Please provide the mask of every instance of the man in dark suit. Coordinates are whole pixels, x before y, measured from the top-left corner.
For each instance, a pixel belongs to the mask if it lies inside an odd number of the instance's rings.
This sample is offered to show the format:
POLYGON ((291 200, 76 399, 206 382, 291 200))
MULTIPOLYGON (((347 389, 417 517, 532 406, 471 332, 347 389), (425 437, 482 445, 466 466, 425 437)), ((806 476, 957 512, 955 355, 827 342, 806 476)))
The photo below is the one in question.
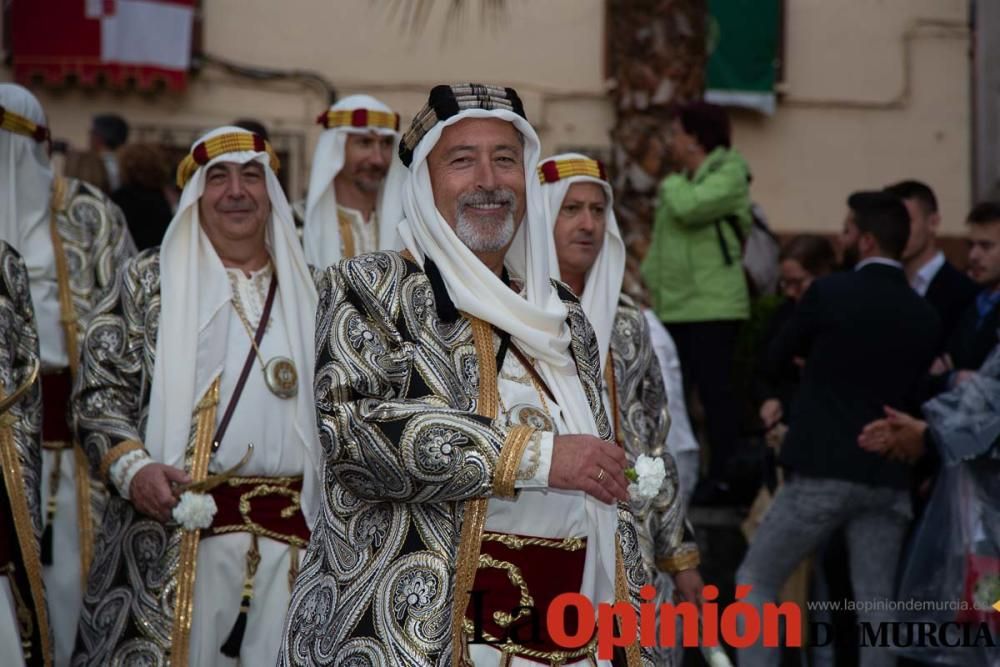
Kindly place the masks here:
POLYGON ((980 367, 990 352, 1000 341, 1000 202, 985 202, 974 206, 968 217, 969 271, 979 290, 973 301, 962 313, 949 339, 946 349, 949 372, 943 376, 944 382, 938 385, 939 390, 949 389, 966 379, 980 367))
POLYGON ((978 291, 976 284, 947 260, 938 246, 936 236, 941 218, 936 197, 932 189, 924 183, 914 180, 905 180, 889 186, 885 190, 903 200, 910 217, 910 237, 902 255, 902 261, 908 280, 915 291, 926 299, 935 309, 941 322, 941 332, 939 353, 943 352, 946 344, 963 313, 975 298, 978 291))
MULTIPOLYGON (((737 583, 752 585, 749 601, 758 605, 776 600, 779 589, 796 566, 839 527, 845 529, 855 598, 862 603, 891 597, 896 564, 911 513, 907 491, 908 471, 905 466, 859 448, 856 440, 866 424, 883 416, 884 405, 905 408, 936 353, 940 327, 936 313, 908 284, 900 258, 907 243, 910 226, 908 212, 898 197, 884 192, 861 192, 851 195, 843 236, 845 260, 856 270, 815 280, 792 317, 772 344, 770 355, 774 364, 797 357, 805 359, 802 382, 779 459, 789 472, 788 481, 780 488, 738 572, 737 583)), ((778 664, 779 650, 756 646, 741 652, 740 667, 778 664)), ((861 648, 861 667, 872 667, 895 664, 887 648, 861 648)), ((859 620, 875 623, 886 619, 883 610, 866 608, 858 613, 859 620)))

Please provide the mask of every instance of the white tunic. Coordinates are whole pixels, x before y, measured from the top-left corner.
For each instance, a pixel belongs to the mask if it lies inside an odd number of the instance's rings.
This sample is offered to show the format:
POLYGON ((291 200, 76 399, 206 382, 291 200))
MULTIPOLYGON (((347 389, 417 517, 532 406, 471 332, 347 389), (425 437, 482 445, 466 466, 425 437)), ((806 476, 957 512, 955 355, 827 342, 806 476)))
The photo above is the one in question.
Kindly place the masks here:
MULTIPOLYGON (((547 489, 554 434, 545 434, 529 446, 522 459, 516 486, 521 491, 515 499, 490 498, 487 506, 486 531, 550 538, 586 537, 588 541, 580 593, 592 600, 596 599, 601 577, 609 577, 614 582, 615 564, 600 564, 597 549, 590 547, 596 539, 586 511, 583 492, 547 489), (537 459, 538 467, 531 479, 520 480, 537 459)), ((526 370, 514 354, 508 351, 498 379, 501 409, 512 423, 521 423, 510 415, 517 414, 519 405, 547 409, 555 424, 556 433, 566 434, 566 426, 559 408, 546 395, 544 402, 526 370)), ((469 644, 470 655, 477 667, 499 665, 502 653, 486 644, 469 644)), ((514 667, 537 667, 538 663, 516 657, 509 663, 514 667)), ((568 665, 591 664, 586 658, 568 665)), ((611 661, 598 661, 602 667, 609 666, 611 661)))
MULTIPOLYGON (((291 547, 281 542, 262 537, 258 541, 261 559, 256 573, 253 598, 248 615, 240 660, 227 658, 220 651, 238 615, 245 572, 245 558, 252 541, 249 533, 235 533, 204 538, 199 545, 190 644, 190 665, 210 665, 273 666, 276 662, 281 642, 284 618, 290 601, 289 565, 291 547)), ((227 469, 240 461, 249 441, 256 445, 251 460, 239 472, 239 476, 295 476, 304 474, 307 455, 294 436, 295 420, 295 400, 278 398, 266 387, 260 359, 256 359, 221 445, 210 466, 212 472, 227 469)), ((231 308, 226 361, 220 384, 219 421, 232 393, 250 347, 250 337, 235 310, 231 308)), ((238 270, 227 270, 235 278, 251 327, 255 330, 260 318, 271 274, 269 267, 247 277, 238 270)), ((271 314, 271 320, 260 347, 265 362, 276 356, 292 357, 281 316, 281 291, 279 287, 271 314)), ((312 369, 297 369, 301 377, 312 369)))
MULTIPOLYGON (((18 626, 16 611, 16 604, 9 578, 5 576, 0 576, 0 665, 15 667, 25 663, 18 626)), ((34 647, 35 651, 40 651, 41 647, 34 647)))
MULTIPOLYGON (((355 256, 379 250, 378 239, 378 214, 374 210, 369 220, 365 221, 360 211, 337 204, 338 214, 346 217, 350 222, 350 227, 353 235, 355 256)), ((342 252, 344 251, 343 239, 341 240, 342 252)))

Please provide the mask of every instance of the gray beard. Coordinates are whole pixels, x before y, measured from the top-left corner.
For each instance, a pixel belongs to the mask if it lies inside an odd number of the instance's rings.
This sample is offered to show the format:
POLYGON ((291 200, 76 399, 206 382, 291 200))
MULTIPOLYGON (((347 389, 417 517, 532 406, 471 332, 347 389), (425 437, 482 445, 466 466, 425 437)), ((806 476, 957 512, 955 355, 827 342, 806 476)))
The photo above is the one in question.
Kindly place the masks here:
POLYGON ((515 233, 515 227, 512 213, 508 212, 501 224, 481 223, 473 222, 460 212, 457 218, 455 232, 459 239, 474 253, 490 253, 500 251, 510 243, 515 233))

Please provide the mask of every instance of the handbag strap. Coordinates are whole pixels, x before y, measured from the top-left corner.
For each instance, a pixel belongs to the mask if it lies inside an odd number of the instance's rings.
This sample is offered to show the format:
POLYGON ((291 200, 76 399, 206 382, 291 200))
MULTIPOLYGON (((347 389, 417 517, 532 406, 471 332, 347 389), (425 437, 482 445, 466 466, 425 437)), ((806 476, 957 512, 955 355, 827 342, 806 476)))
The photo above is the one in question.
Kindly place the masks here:
POLYGON ((262 341, 269 319, 276 293, 278 280, 275 272, 272 277, 260 321, 255 334, 254 343, 250 348, 233 393, 227 405, 222 418, 212 440, 212 453, 214 454, 219 448, 222 440, 234 413, 236 406, 244 388, 256 356, 256 350, 262 341))

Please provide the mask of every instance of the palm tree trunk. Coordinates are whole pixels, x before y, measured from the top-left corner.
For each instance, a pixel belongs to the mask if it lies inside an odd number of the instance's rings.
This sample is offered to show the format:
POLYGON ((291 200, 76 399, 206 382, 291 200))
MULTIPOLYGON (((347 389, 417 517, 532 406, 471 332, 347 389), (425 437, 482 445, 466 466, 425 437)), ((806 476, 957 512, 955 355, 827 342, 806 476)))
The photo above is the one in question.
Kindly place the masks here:
POLYGON ((607 0, 607 22, 609 75, 614 84, 611 94, 618 115, 612 134, 612 169, 616 201, 615 211, 629 254, 625 290, 639 297, 643 291, 636 267, 648 249, 657 185, 672 168, 667 151, 669 144, 669 114, 676 104, 699 98, 703 95, 707 57, 707 0, 607 0))

